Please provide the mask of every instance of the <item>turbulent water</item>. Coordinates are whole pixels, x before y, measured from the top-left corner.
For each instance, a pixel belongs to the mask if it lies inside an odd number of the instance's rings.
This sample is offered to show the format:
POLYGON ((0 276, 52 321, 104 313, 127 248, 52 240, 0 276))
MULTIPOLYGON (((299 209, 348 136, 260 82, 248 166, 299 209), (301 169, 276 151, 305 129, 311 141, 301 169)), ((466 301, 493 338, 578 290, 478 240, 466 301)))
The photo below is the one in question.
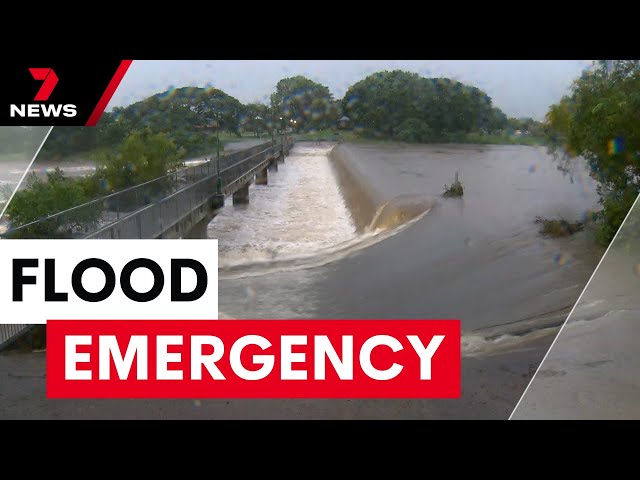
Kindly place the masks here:
MULTIPOLYGON (((209 225, 209 237, 219 239, 219 273, 221 280, 234 279, 316 267, 330 263, 379 241, 394 233, 393 229, 379 227, 379 220, 389 208, 388 204, 381 205, 374 219, 364 231, 357 231, 353 217, 345 203, 328 156, 334 145, 318 143, 298 145, 277 172, 269 172, 269 185, 253 185, 250 189, 250 203, 245 205, 230 205, 231 201, 209 225)), ((403 222, 397 227, 406 227, 403 222)))
POLYGON ((562 322, 595 267, 598 252, 590 250, 583 234, 568 239, 550 240, 539 236, 536 215, 580 220, 598 204, 594 184, 580 165, 572 176, 562 175, 553 159, 540 148, 505 146, 437 146, 419 147, 339 146, 328 156, 335 144, 297 144, 278 172, 270 172, 268 186, 250 186, 250 204, 233 206, 230 200, 209 226, 209 238, 219 238, 219 306, 221 318, 455 318, 462 320, 464 352, 469 355, 510 349, 548 334, 562 322), (464 198, 442 198, 442 187, 452 180, 456 170, 466 187, 464 198))
POLYGON ((250 187, 250 204, 223 208, 221 213, 209 226, 209 236, 219 239, 219 264, 222 276, 227 270, 241 270, 237 267, 253 267, 270 262, 291 260, 319 255, 355 239, 355 228, 338 190, 327 156, 330 148, 301 146, 286 160, 277 173, 269 173, 269 185, 250 187))

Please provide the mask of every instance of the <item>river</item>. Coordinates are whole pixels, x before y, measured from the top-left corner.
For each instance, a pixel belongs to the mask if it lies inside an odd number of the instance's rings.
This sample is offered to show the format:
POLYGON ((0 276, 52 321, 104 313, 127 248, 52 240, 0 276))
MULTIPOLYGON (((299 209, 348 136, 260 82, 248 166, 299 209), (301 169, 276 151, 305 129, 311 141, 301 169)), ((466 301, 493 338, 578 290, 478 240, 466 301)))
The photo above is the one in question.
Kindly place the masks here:
POLYGON ((297 143, 277 172, 269 172, 268 186, 251 185, 249 205, 233 205, 231 199, 208 226, 208 237, 219 239, 219 314, 221 318, 287 319, 456 318, 462 320, 462 397, 454 400, 353 400, 293 399, 261 400, 213 399, 138 401, 128 400, 98 401, 94 400, 44 401, 45 355, 0 355, 0 375, 6 374, 5 400, 0 403, 0 418, 24 418, 327 419, 411 419, 508 418, 550 344, 604 251, 592 244, 586 231, 561 240, 540 237, 535 216, 583 219, 598 206, 594 184, 581 163, 576 163, 573 175, 565 175, 543 148, 520 146, 435 145, 428 146, 309 143, 297 143), (443 185, 451 183, 457 171, 465 189, 463 198, 442 198, 443 185))
POLYGON ((219 239, 219 306, 221 318, 455 318, 462 321, 464 352, 469 355, 514 347, 525 334, 530 336, 560 324, 579 295, 602 253, 590 244, 584 233, 564 240, 541 238, 535 216, 581 220, 598 205, 595 185, 582 165, 576 164, 572 175, 565 175, 542 147, 449 145, 419 146, 341 145, 329 156, 334 144, 298 143, 277 173, 269 173, 269 185, 251 187, 249 205, 233 206, 230 201, 209 225, 209 237, 219 239), (452 182, 456 171, 466 188, 463 198, 442 198, 443 186, 452 182), (364 195, 372 205, 362 205, 364 195))

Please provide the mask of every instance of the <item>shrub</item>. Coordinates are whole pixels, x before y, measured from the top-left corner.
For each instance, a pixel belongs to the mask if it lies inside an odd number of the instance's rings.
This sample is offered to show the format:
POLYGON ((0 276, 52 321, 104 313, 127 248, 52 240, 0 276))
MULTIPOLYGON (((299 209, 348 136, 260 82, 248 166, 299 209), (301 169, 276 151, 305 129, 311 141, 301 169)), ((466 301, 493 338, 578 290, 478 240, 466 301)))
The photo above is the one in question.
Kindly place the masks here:
POLYGON ((572 235, 584 229, 584 223, 579 221, 571 222, 564 219, 548 219, 541 217, 536 217, 535 223, 541 224, 540 233, 546 236, 557 238, 558 237, 563 237, 572 235))
POLYGON ((450 185, 445 184, 443 196, 448 197, 459 197, 464 195, 464 189, 462 184, 458 178, 458 173, 456 172, 455 178, 454 182, 450 185))

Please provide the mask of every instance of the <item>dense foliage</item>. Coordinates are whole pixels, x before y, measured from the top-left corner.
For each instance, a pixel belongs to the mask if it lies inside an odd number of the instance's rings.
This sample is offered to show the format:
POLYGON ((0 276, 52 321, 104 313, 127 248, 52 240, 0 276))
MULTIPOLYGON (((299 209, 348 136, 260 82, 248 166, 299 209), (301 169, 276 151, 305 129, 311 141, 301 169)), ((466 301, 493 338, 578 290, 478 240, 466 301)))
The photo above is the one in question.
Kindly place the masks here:
POLYGON ((281 79, 276 86, 276 90, 271 96, 271 105, 275 112, 278 112, 283 121, 285 126, 298 130, 305 131, 314 129, 319 130, 334 126, 341 114, 339 102, 335 102, 332 95, 327 87, 302 76, 281 79))
POLYGON ((53 159, 98 150, 116 150, 128 134, 144 130, 148 130, 154 133, 164 133, 181 148, 188 157, 214 152, 216 148, 216 130, 239 134, 241 121, 244 113, 244 106, 236 99, 217 89, 209 88, 186 87, 172 90, 152 96, 144 100, 125 107, 117 107, 102 116, 96 127, 56 127, 52 132, 41 154, 42 158, 53 159))
POLYGON ((556 146, 573 156, 583 156, 587 160, 593 177, 597 180, 602 206, 602 227, 600 233, 601 240, 606 244, 612 239, 640 191, 640 61, 595 61, 593 68, 585 70, 580 78, 574 82, 570 94, 549 109, 547 116, 550 136, 556 146))
MULTIPOLYGON (((100 187, 95 177, 73 178, 67 177, 58 169, 48 173, 45 180, 32 173, 27 178, 27 188, 22 189, 15 194, 6 212, 11 220, 12 226, 20 226, 87 202, 99 195, 100 187)), ((28 229, 18 233, 16 237, 35 238, 51 238, 64 237, 66 231, 86 228, 94 224, 101 215, 100 205, 95 205, 90 208, 80 208, 65 214, 63 218, 55 218, 50 221, 36 224, 28 229)))
POLYGON ((216 151, 217 133, 239 134, 249 131, 258 137, 267 137, 285 128, 301 133, 335 130, 344 125, 340 120, 346 118, 348 126, 362 136, 421 143, 476 140, 484 143, 521 132, 533 136, 540 135, 539 123, 531 119, 508 118, 501 110, 493 106, 490 97, 480 89, 445 78, 424 78, 417 74, 401 71, 386 71, 373 74, 351 86, 341 100, 334 99, 328 87, 302 76, 284 78, 278 82, 269 104, 251 103, 244 105, 235 98, 218 89, 212 88, 187 87, 172 89, 125 107, 117 107, 103 115, 96 127, 55 127, 40 155, 44 159, 60 160, 73 155, 88 155, 97 151, 114 151, 129 134, 146 129, 154 133, 163 133, 190 157, 216 151))
POLYGON ((175 142, 171 140, 166 133, 153 133, 149 128, 139 132, 135 132, 128 136, 121 145, 117 153, 105 153, 95 174, 102 183, 108 186, 108 193, 126 188, 158 178, 183 166, 182 160, 184 152, 177 147, 175 142))
MULTIPOLYGON (((182 160, 183 153, 165 133, 153 133, 148 129, 131 134, 125 139, 116 153, 105 153, 94 174, 76 178, 66 177, 58 167, 54 172, 48 172, 45 180, 33 172, 28 178, 27 187, 16 192, 7 210, 13 228, 18 227, 85 203, 113 192, 119 190, 161 177, 183 165, 182 160)), ((52 238, 68 236, 69 232, 85 229, 97 224, 105 205, 100 201, 72 210, 49 221, 38 223, 26 229, 17 232, 16 237, 37 238, 52 238)), ((147 194, 162 194, 170 185, 159 179, 146 189, 147 194)), ((120 201, 140 202, 134 195, 129 200, 126 195, 120 201)), ((122 204, 118 208, 125 208, 130 205, 122 204)))
POLYGON ((365 133, 374 136, 409 141, 425 142, 455 140, 458 134, 482 131, 492 133, 507 127, 507 116, 501 111, 493 106, 490 97, 480 90, 446 78, 424 78, 417 74, 397 70, 374 73, 350 87, 344 96, 343 103, 344 110, 353 123, 365 133))

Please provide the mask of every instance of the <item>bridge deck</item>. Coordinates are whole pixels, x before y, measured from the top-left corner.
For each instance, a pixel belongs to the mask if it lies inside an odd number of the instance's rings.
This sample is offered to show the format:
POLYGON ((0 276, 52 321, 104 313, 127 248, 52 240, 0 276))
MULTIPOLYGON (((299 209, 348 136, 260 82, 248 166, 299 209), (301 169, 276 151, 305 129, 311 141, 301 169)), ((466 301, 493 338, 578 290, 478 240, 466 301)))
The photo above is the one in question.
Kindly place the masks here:
POLYGON ((292 145, 291 139, 287 139, 283 145, 279 142, 268 142, 222 156, 219 161, 212 159, 153 180, 97 199, 24 225, 9 229, 0 235, 0 238, 159 238, 181 236, 173 230, 186 218, 191 217, 195 220, 199 213, 203 215, 205 210, 221 206, 221 196, 229 195, 252 181, 256 172, 263 169, 280 155, 288 153, 292 145))
MULTIPOLYGON (((268 142, 222 156, 219 161, 211 159, 199 165, 189 167, 134 187, 129 188, 15 228, 10 229, 0 235, 1 239, 22 238, 82 238, 105 239, 136 238, 144 239, 161 238, 179 238, 188 233, 188 229, 201 222, 207 222, 215 215, 215 211, 224 204, 224 197, 251 183, 256 173, 266 168, 280 156, 287 154, 293 143, 290 138, 283 142, 268 142)), ((0 350, 5 348, 31 329, 33 325, 0 324, 0 350)))

